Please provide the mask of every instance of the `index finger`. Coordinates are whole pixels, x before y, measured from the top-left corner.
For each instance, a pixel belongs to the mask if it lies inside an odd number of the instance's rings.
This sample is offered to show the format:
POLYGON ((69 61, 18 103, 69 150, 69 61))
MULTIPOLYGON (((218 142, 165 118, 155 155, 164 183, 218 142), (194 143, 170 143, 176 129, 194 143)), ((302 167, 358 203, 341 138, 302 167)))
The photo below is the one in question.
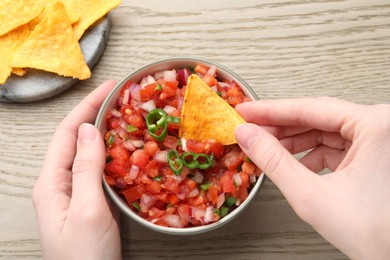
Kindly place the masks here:
MULTIPOLYGON (((58 171, 62 172, 71 171, 72 166, 76 151, 77 135, 79 126, 83 123, 93 123, 95 119, 99 109, 105 98, 115 85, 117 81, 110 80, 101 85, 93 91, 72 110, 60 124, 55 132, 46 154, 44 169, 41 174, 45 174, 54 171, 58 171)), ((56 175, 50 175, 55 179, 56 175)))
MULTIPOLYGON (((329 132, 342 132, 343 126, 354 123, 354 119, 363 106, 339 99, 326 97, 327 98, 307 98, 291 99, 265 100, 242 103, 236 106, 236 110, 249 122, 264 126, 300 126, 313 128, 329 132)), ((353 131, 346 131, 344 137, 351 140, 353 135, 353 131)))

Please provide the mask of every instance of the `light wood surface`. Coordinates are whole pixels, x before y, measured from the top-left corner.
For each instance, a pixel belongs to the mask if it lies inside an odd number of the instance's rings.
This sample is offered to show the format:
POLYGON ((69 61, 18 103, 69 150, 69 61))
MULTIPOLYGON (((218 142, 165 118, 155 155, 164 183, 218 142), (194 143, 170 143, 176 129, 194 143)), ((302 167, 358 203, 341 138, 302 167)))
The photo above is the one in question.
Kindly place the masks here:
MULTIPOLYGON (((45 151, 56 126, 75 105, 102 82, 108 79, 120 79, 139 66, 158 58, 188 55, 207 58, 229 67, 244 78, 262 99, 309 96, 334 96, 365 104, 390 103, 390 2, 386 0, 327 1, 323 0, 247 0, 243 1, 203 0, 194 1, 172 0, 168 1, 154 0, 135 1, 125 0, 121 6, 112 12, 112 32, 104 55, 94 70, 91 79, 81 82, 65 92, 51 99, 29 104, 0 104, 0 259, 41 259, 35 216, 31 200, 31 191, 41 168, 45 151)), ((252 206, 231 224, 209 233, 190 237, 179 237, 160 234, 148 230, 129 220, 122 218, 123 253, 126 259, 347 259, 344 255, 321 237, 308 225, 297 217, 277 188, 267 180, 252 206)))

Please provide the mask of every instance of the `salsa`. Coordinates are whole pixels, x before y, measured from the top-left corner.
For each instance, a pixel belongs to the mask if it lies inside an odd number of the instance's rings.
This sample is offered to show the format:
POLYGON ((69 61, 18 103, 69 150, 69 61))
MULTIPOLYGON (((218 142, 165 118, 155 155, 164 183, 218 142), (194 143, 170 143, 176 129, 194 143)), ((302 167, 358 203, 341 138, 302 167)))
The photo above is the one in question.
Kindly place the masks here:
POLYGON ((245 96, 236 82, 218 78, 217 67, 198 65, 194 68, 186 68, 161 71, 145 77, 139 82, 128 81, 122 88, 115 107, 106 115, 107 131, 104 137, 106 149, 105 179, 138 215, 156 225, 179 228, 204 225, 217 221, 231 212, 245 200, 261 172, 243 152, 237 144, 225 146, 213 140, 196 141, 179 138, 180 115, 188 77, 194 72, 228 103, 233 107, 250 99, 245 96))

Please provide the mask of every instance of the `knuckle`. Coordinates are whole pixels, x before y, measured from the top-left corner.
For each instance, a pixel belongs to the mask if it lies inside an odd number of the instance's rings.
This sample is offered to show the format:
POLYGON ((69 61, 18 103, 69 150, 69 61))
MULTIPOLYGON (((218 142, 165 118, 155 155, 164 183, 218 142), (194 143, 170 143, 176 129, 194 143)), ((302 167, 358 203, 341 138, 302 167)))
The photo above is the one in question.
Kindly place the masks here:
POLYGON ((94 165, 93 161, 85 159, 77 158, 74 161, 72 168, 73 175, 74 174, 78 174, 87 172, 91 170, 91 169, 94 165))
POLYGON ((274 150, 272 146, 268 146, 268 148, 264 149, 263 153, 261 154, 260 158, 263 162, 263 168, 262 170, 266 173, 272 173, 276 171, 278 169, 281 162, 283 158, 284 154, 281 150, 274 150))

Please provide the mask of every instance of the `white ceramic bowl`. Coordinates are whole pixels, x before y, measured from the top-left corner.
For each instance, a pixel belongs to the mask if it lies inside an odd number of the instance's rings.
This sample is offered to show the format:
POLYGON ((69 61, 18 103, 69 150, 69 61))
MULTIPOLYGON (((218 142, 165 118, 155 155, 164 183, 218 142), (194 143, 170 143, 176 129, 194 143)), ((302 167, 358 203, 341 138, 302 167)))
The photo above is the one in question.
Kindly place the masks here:
MULTIPOLYGON (((153 61, 135 70, 122 79, 109 94, 103 103, 99 111, 95 124, 103 136, 106 131, 106 125, 105 116, 115 105, 121 89, 127 81, 138 82, 144 77, 155 72, 163 70, 179 69, 187 67, 194 67, 198 64, 202 64, 208 66, 215 65, 217 68, 218 78, 223 79, 234 80, 241 88, 246 96, 254 100, 258 99, 256 94, 246 82, 235 73, 227 68, 214 62, 199 58, 185 57, 175 57, 153 61)), ((255 185, 250 192, 246 200, 233 211, 223 218, 216 222, 207 225, 194 227, 178 228, 165 227, 154 224, 142 218, 129 207, 124 199, 122 199, 106 182, 103 177, 103 184, 108 195, 124 214, 140 224, 155 231, 168 234, 177 235, 190 235, 197 234, 213 230, 226 224, 237 217, 244 209, 246 209, 255 198, 265 179, 265 174, 260 174, 255 185)))

